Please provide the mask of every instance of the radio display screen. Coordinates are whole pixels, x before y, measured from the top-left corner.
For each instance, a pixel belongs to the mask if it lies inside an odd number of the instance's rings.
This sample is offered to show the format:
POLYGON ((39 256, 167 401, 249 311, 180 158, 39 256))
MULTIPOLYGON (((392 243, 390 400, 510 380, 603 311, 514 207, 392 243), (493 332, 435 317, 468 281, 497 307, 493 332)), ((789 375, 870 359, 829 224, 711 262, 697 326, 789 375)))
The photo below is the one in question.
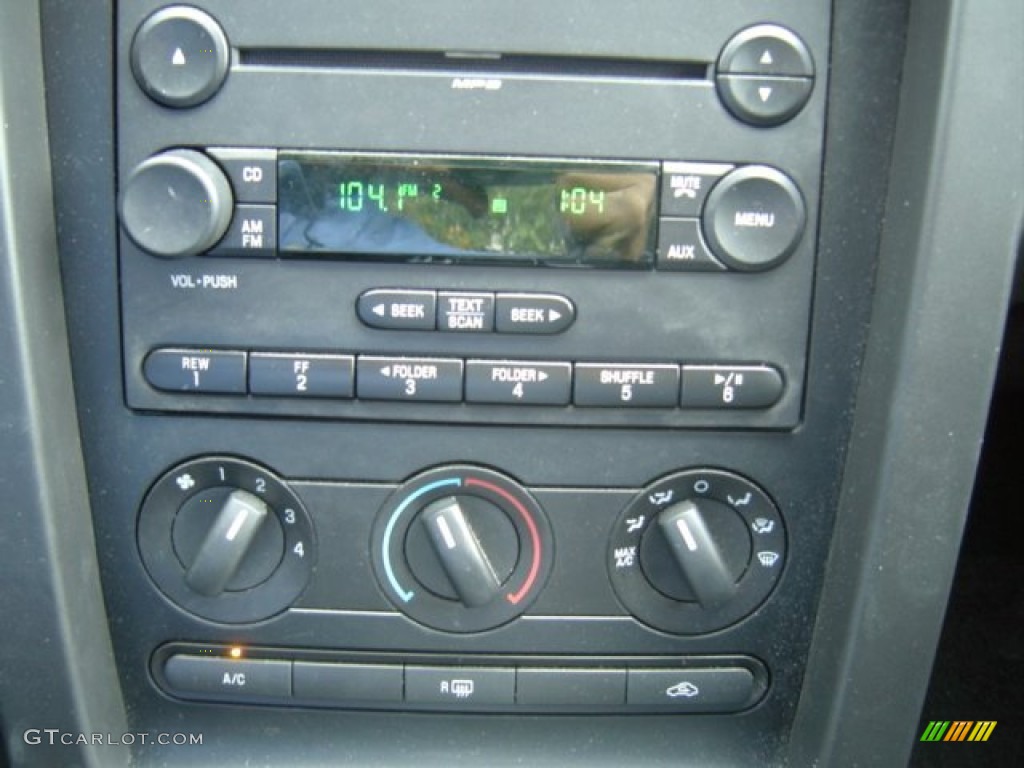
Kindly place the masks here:
POLYGON ((456 263, 538 264, 609 267, 648 267, 653 264, 658 172, 657 163, 629 162, 591 162, 454 156, 328 152, 280 152, 278 169, 279 247, 280 253, 359 259, 456 263))

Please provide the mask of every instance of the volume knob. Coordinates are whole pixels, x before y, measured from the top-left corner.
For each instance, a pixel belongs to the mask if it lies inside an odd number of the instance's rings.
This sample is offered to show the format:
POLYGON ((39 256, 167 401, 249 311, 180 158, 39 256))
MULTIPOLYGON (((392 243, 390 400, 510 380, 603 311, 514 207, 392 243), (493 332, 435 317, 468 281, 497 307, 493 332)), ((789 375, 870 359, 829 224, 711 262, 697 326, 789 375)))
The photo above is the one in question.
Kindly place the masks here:
POLYGON ((209 158, 198 151, 187 149, 174 149, 157 154, 140 163, 128 177, 121 195, 119 209, 122 227, 133 242, 148 253, 165 258, 179 258, 197 254, 209 249, 222 238, 231 221, 233 206, 231 186, 223 171, 209 158))

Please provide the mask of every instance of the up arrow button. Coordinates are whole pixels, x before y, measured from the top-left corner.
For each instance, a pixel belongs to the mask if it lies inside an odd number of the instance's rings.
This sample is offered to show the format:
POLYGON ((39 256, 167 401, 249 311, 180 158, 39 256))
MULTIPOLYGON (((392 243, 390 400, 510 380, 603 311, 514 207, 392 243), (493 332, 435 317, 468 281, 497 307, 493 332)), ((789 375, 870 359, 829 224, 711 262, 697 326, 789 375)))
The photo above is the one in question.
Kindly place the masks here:
POLYGON ((575 308, 572 302, 566 297, 555 294, 527 293, 498 293, 496 297, 495 330, 501 333, 524 334, 555 334, 563 332, 571 326, 575 319, 575 308))

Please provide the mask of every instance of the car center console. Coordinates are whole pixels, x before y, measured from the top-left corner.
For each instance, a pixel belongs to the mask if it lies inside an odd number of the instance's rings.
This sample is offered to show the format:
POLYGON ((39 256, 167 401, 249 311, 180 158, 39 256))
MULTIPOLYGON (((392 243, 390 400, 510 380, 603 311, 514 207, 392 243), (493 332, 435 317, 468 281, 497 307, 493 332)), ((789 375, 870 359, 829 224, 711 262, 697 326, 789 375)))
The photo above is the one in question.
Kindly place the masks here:
POLYGON ((537 23, 456 31, 436 21, 399 39, 385 13, 354 26, 346 4, 164 6, 144 3, 121 7, 118 17, 118 188, 120 312, 125 403, 164 443, 129 464, 121 556, 139 577, 126 618, 149 644, 136 650, 155 687, 176 698, 277 706, 450 711, 739 712, 784 696, 800 673, 772 655, 773 645, 802 642, 779 618, 785 604, 809 616, 814 593, 794 575, 821 569, 815 541, 830 512, 807 505, 806 477, 766 458, 758 443, 786 454, 803 419, 827 80, 827 6, 804 2, 799 15, 762 22, 723 5, 710 15, 664 5, 630 22, 632 34, 611 36, 605 19, 555 48, 537 23), (152 623, 155 603, 167 623, 152 623))

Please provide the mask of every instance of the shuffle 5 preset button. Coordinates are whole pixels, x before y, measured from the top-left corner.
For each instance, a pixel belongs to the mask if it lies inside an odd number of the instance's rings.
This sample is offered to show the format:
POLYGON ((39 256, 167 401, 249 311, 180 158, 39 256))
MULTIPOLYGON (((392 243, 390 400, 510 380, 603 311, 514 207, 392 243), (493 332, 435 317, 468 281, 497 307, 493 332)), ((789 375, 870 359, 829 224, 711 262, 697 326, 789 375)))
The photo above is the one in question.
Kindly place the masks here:
POLYGON ((574 404, 581 406, 620 407, 674 407, 679 401, 679 365, 644 365, 577 363, 575 369, 574 404))

